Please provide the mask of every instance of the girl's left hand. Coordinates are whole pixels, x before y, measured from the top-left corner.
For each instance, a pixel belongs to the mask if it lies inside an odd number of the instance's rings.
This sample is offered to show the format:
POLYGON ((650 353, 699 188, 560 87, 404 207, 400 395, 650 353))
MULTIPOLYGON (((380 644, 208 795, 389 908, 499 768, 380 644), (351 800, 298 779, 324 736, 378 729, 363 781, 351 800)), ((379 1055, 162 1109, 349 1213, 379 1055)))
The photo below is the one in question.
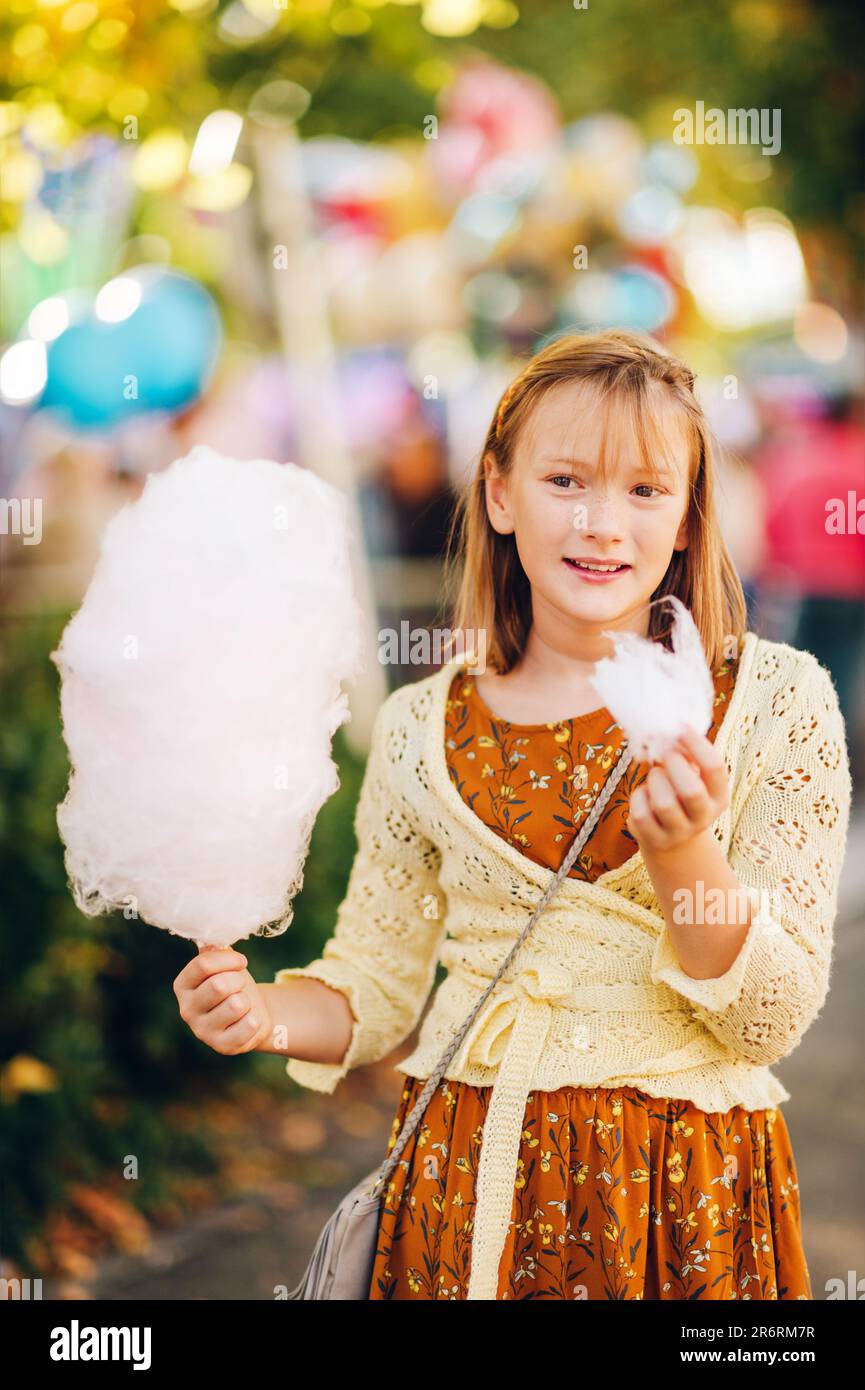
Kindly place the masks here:
POLYGON ((708 828, 729 804, 729 780, 724 760, 707 737, 686 729, 670 753, 660 762, 653 764, 646 779, 631 795, 628 824, 641 850, 661 854, 681 849, 708 828))

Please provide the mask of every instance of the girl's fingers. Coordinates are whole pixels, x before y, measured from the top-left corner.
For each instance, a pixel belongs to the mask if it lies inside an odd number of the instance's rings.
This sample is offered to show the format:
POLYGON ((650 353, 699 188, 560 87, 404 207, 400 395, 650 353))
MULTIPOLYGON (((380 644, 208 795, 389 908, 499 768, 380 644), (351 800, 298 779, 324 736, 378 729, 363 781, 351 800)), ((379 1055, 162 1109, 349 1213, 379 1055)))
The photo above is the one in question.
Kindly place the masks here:
POLYGON ((663 759, 653 763, 644 782, 636 788, 631 798, 629 817, 633 819, 637 835, 649 842, 653 839, 660 844, 682 842, 708 821, 718 808, 722 809, 729 803, 729 778, 723 759, 707 738, 689 730, 683 733, 678 742, 663 759))
POLYGON ((205 1012, 211 1013, 229 997, 236 994, 248 984, 250 978, 246 970, 231 970, 221 972, 205 981, 197 991, 198 1002, 205 1012))
POLYGON ((249 1017, 252 1010, 252 1006, 248 997, 243 991, 237 991, 223 1000, 207 1014, 208 1026, 214 1026, 220 1030, 224 1030, 249 1017))
POLYGON ((685 811, 690 817, 695 818, 708 804, 708 791, 699 773, 694 770, 694 765, 682 754, 674 752, 669 755, 665 764, 665 771, 685 811))
POLYGON ((221 1035, 221 1040, 224 1045, 231 1048, 246 1048, 258 1031, 260 1024, 254 1015, 248 1014, 243 1018, 224 1029, 221 1035))
POLYGON ((687 827, 687 818, 683 808, 680 804, 674 788, 664 770, 657 765, 652 767, 645 784, 647 798, 651 810, 661 827, 668 831, 677 831, 687 827))
POLYGON ((694 759, 700 766, 702 778, 712 798, 726 804, 729 794, 729 780, 725 763, 721 755, 712 743, 704 736, 697 734, 687 728, 680 737, 683 752, 694 759))
POLYGON ((223 971, 242 969, 248 964, 245 955, 230 948, 207 946, 199 949, 199 954, 191 960, 184 970, 188 975, 189 986, 195 988, 209 978, 223 971))
POLYGON ((184 991, 195 991, 213 976, 228 970, 244 970, 247 965, 247 958, 243 954, 227 948, 208 946, 203 948, 199 946, 198 953, 187 962, 174 981, 174 990, 178 1000, 184 991))

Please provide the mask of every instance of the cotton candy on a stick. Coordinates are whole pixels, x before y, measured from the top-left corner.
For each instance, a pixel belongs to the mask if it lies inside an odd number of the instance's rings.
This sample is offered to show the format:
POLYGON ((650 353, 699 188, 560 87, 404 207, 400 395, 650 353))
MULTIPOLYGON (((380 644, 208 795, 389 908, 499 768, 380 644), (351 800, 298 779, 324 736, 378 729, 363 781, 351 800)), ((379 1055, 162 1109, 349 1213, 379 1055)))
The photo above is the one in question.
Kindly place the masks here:
POLYGON ((161 473, 150 474, 138 500, 125 506, 107 525, 94 575, 52 658, 61 672, 61 713, 71 767, 68 790, 56 813, 70 886, 79 909, 93 916, 120 908, 201 945, 227 945, 256 933, 270 936, 290 925, 316 815, 340 782, 331 754, 331 736, 351 716, 342 683, 360 670, 362 615, 352 588, 348 510, 344 495, 311 472, 292 463, 225 458, 206 446, 198 446, 161 473))
POLYGON ((634 633, 609 631, 604 634, 614 639, 614 655, 598 661, 590 680, 623 731, 636 760, 653 762, 662 760, 686 728, 704 735, 711 725, 714 702, 714 687, 699 632, 687 607, 675 595, 666 595, 661 601, 673 605, 674 615, 670 636, 673 651, 668 651, 661 644, 634 633))

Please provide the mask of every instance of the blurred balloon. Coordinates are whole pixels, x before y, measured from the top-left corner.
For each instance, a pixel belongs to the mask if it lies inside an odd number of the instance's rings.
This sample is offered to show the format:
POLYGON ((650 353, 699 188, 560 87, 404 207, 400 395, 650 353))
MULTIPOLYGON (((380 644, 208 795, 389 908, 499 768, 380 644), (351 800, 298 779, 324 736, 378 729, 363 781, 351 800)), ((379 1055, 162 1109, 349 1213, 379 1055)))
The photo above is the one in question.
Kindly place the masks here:
POLYGON ((681 194, 687 192, 695 183, 699 173, 699 163, 691 150, 675 144, 671 141, 656 141, 650 145, 642 161, 641 170, 645 178, 652 183, 661 183, 681 194))
POLYGON ((492 254, 502 241, 518 227, 520 219, 519 208, 514 200, 495 194, 477 193, 466 198, 457 209, 448 232, 448 243, 452 253, 458 261, 484 260, 492 254))
POLYGON ((576 318, 581 327, 604 329, 618 326, 652 332, 660 328, 672 318, 677 305, 677 297, 673 288, 662 276, 641 266, 626 265, 610 272, 582 272, 563 306, 565 323, 569 314, 576 318))
MULTIPOLYGON (((501 162, 492 181, 498 190, 514 195, 530 186, 531 177, 521 156, 540 152, 559 140, 561 125, 557 104, 549 88, 538 78, 483 59, 467 63, 444 93, 440 126, 436 138, 429 141, 429 158, 436 177, 445 189, 458 197, 474 187, 487 166, 507 155, 515 159, 501 162)), ((486 191, 494 191, 487 180, 486 191)))
POLYGON ((682 210, 680 200, 674 192, 665 187, 648 185, 637 189, 627 200, 619 212, 618 221, 620 229, 626 239, 638 245, 657 245, 666 243, 681 220, 682 210))
POLYGON ((218 357, 223 335, 217 307, 206 288, 183 274, 141 266, 123 273, 101 289, 94 306, 73 322, 47 346, 47 384, 38 408, 55 412, 74 428, 108 432, 120 421, 150 410, 178 411, 199 397, 218 357))
POLYGON ((475 314, 493 322, 504 322, 517 310, 520 300, 520 286, 514 277, 497 270, 489 270, 478 273, 466 283, 463 300, 475 314))

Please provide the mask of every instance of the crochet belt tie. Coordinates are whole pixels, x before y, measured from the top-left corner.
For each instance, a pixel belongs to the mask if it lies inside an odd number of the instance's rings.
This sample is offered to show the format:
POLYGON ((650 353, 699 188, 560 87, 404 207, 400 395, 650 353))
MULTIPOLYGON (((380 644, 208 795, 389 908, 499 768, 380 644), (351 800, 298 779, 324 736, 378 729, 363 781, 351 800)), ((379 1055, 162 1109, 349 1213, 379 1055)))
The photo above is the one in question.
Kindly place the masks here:
POLYGON ((558 964, 540 958, 511 981, 501 981, 499 991, 482 1011, 463 1043, 462 1061, 498 1068, 484 1124, 477 1181, 468 1300, 496 1300, 499 1266, 510 1223, 520 1142, 531 1079, 548 1036, 556 1001, 573 993, 574 982, 570 973, 558 964))

